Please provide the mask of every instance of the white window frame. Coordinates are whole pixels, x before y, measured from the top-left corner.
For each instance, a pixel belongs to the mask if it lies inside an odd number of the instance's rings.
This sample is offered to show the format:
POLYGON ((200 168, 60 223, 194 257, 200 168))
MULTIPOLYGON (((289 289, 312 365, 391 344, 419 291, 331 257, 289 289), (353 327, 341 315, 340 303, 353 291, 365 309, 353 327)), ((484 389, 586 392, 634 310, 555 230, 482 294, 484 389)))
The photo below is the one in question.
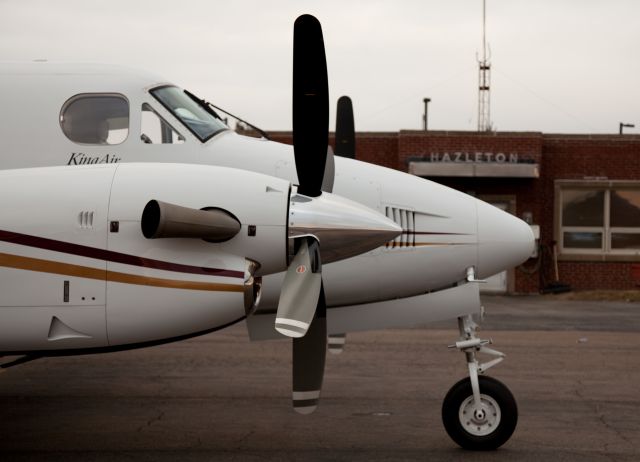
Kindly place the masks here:
POLYGON ((61 107, 58 119, 61 131, 68 140, 78 145, 91 146, 119 146, 127 141, 131 132, 131 125, 132 119, 131 104, 128 98, 124 95, 120 93, 108 92, 98 92, 96 93, 79 93, 67 99, 61 107), (104 97, 117 98, 126 102, 128 111, 127 120, 127 132, 125 137, 117 143, 89 143, 77 141, 71 137, 64 125, 64 123, 66 112, 70 105, 79 100, 93 98, 101 98, 104 97))
POLYGON ((616 233, 623 234, 640 234, 640 227, 610 227, 610 205, 611 191, 620 190, 640 190, 640 181, 594 180, 555 180, 555 239, 558 244, 559 255, 562 260, 594 259, 604 261, 640 261, 640 249, 612 249, 612 234, 616 233), (604 214, 602 227, 586 227, 562 226, 563 214, 563 207, 562 194, 564 190, 604 191, 604 214), (579 248, 564 248, 564 232, 597 232, 602 233, 602 244, 599 249, 579 248))
POLYGON ((143 133, 143 128, 144 116, 143 114, 145 111, 153 113, 159 120, 161 124, 163 123, 167 125, 173 132, 177 137, 180 142, 165 143, 164 142, 156 143, 146 143, 142 142, 142 144, 150 144, 155 146, 164 145, 178 145, 186 143, 186 140, 184 136, 156 110, 157 109, 147 102, 142 102, 140 106, 140 121, 139 125, 140 129, 139 131, 140 135, 138 138, 141 142, 142 141, 140 137, 143 133), (149 109, 145 109, 146 106, 149 109))

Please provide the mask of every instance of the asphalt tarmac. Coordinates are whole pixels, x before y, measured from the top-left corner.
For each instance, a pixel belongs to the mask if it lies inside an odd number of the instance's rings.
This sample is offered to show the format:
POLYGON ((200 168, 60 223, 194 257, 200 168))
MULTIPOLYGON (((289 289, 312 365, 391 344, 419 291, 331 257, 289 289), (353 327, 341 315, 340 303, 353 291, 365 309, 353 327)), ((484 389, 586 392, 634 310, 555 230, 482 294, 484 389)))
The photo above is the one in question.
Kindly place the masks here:
POLYGON ((312 416, 299 416, 290 409, 290 347, 287 341, 250 343, 243 325, 184 342, 135 351, 80 357, 42 359, 10 369, 0 375, 0 460, 129 461, 253 461, 276 460, 370 461, 405 460, 452 461, 640 461, 640 304, 627 303, 558 301, 552 297, 483 297, 488 316, 481 336, 494 339, 494 347, 508 354, 507 359, 489 372, 510 387, 518 402, 520 417, 515 434, 500 450, 479 454, 460 449, 445 435, 440 416, 442 401, 450 386, 465 375, 463 355, 446 347, 457 338, 455 321, 418 329, 349 334, 343 355, 329 355, 321 406, 312 416))

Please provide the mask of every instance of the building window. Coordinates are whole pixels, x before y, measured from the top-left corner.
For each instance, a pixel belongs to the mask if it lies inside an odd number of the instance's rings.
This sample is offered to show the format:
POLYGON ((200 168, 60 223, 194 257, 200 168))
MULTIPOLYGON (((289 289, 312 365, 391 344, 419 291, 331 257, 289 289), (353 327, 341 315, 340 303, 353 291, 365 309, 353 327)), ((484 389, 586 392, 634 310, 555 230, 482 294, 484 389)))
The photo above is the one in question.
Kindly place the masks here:
POLYGON ((124 142, 128 135, 129 127, 129 104, 124 96, 116 94, 80 94, 71 98, 63 105, 60 115, 60 122, 63 133, 72 141, 80 144, 101 145, 115 145, 124 142))
POLYGON ((640 256, 640 183, 634 184, 626 182, 598 182, 570 183, 558 184, 557 190, 559 211, 558 239, 561 255, 576 255, 623 256, 627 255, 640 256))

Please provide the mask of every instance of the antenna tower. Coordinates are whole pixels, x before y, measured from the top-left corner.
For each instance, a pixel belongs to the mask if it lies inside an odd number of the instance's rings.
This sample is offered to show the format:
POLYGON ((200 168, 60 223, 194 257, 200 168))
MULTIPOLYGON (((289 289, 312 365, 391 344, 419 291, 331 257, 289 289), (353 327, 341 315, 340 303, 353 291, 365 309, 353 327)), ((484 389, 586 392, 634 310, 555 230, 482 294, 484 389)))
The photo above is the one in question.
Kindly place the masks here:
POLYGON ((486 0, 483 0, 482 47, 482 59, 478 59, 479 71, 478 116, 478 131, 491 131, 492 127, 490 119, 490 83, 491 77, 490 73, 491 69, 490 58, 486 41, 486 0))

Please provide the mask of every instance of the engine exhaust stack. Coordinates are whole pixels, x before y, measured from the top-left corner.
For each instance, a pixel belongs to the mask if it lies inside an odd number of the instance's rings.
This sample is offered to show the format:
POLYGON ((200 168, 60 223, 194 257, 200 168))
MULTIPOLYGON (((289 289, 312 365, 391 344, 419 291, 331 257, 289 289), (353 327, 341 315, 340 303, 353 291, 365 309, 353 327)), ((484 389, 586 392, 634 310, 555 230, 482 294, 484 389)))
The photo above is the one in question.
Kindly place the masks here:
POLYGON ((144 208, 141 220, 141 226, 143 234, 147 239, 168 238, 191 238, 202 239, 213 242, 221 242, 231 239, 241 230, 241 223, 230 213, 222 209, 216 208, 199 210, 167 203, 151 199, 144 208))

